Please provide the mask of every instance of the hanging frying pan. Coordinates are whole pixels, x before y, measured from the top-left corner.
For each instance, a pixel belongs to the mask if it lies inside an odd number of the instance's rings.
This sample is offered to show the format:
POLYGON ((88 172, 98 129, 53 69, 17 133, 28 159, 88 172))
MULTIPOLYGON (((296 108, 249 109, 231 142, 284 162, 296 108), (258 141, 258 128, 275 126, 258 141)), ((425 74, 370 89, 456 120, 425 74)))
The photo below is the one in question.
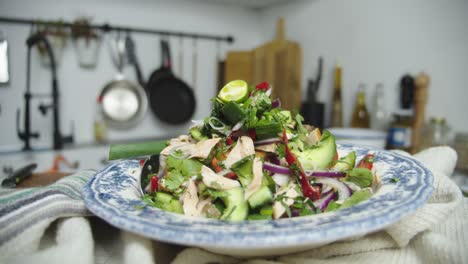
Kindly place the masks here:
POLYGON ((171 66, 172 64, 169 45, 167 41, 161 40, 162 61, 160 68, 152 73, 146 86, 147 91, 149 95, 150 106, 155 115, 161 120, 170 124, 181 124, 190 120, 194 113, 196 105, 194 94, 192 89, 183 81, 177 78, 172 72, 171 66))
POLYGON ((147 110, 148 100, 144 89, 137 83, 127 80, 122 73, 124 67, 126 63, 125 41, 119 34, 115 40, 109 42, 110 46, 112 60, 118 71, 118 73, 115 78, 104 86, 99 96, 99 103, 101 107, 104 118, 110 126, 117 128, 130 128, 142 120, 147 110))

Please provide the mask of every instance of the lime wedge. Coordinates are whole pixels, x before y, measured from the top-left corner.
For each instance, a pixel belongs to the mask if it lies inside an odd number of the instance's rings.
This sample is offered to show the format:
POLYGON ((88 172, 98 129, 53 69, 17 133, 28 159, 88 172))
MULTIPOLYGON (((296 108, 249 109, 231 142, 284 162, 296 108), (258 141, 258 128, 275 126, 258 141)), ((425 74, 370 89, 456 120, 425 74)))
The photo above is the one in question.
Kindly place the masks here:
POLYGON ((236 103, 242 102, 247 99, 248 95, 248 83, 242 80, 233 80, 226 84, 220 91, 218 95, 218 96, 223 102, 227 102, 231 101, 238 102, 236 103))

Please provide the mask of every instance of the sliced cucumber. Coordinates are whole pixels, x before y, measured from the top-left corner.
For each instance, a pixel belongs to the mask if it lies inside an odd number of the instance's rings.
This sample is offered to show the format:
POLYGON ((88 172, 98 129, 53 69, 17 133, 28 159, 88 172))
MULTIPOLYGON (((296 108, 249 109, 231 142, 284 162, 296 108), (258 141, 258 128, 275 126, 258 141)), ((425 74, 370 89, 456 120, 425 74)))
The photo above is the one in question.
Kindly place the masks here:
POLYGON ((254 193, 249 197, 248 202, 251 208, 256 208, 271 202, 273 199, 273 195, 268 186, 262 186, 259 190, 254 193))
POLYGON ((334 136, 328 131, 325 129, 318 144, 318 145, 312 148, 305 150, 301 152, 297 150, 292 150, 292 152, 298 159, 302 165, 304 169, 309 170, 324 169, 328 169, 333 162, 336 149, 336 145, 334 136))
POLYGON ((226 119, 233 125, 242 120, 246 115, 239 105, 236 103, 231 101, 231 102, 226 103, 221 109, 221 111, 226 119))
POLYGON ((221 218, 222 220, 237 221, 241 221, 246 219, 248 214, 249 208, 248 204, 244 198, 244 192, 242 187, 236 187, 226 191, 228 195, 224 197, 220 197, 226 206, 226 208, 221 218))
POLYGON ((183 214, 183 208, 180 202, 176 198, 169 194, 161 192, 156 192, 155 195, 155 204, 154 202, 155 207, 171 212, 183 214))
POLYGON ((270 215, 252 214, 250 214, 247 218, 247 220, 271 220, 272 218, 272 216, 270 215))

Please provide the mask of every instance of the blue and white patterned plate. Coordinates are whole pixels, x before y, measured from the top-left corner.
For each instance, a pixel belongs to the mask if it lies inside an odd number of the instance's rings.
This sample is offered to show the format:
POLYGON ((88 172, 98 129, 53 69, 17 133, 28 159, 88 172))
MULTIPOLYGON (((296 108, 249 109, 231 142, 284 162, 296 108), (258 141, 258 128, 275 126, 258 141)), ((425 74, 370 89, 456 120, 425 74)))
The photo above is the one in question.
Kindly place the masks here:
POLYGON ((370 151, 376 154, 374 166, 383 184, 370 199, 349 208, 337 211, 309 216, 267 221, 247 221, 234 223, 218 220, 189 217, 164 211, 148 206, 142 202, 139 186, 139 160, 122 161, 108 166, 98 173, 86 185, 83 190, 85 202, 90 211, 116 227, 157 240, 183 245, 200 247, 216 253, 241 256, 259 256, 285 254, 305 250, 336 241, 358 237, 384 228, 396 222, 424 205, 432 191, 433 176, 429 170, 416 160, 392 152, 346 144, 339 144, 338 149, 340 157, 353 150, 357 152, 358 160, 370 151), (395 177, 400 178, 397 183, 390 181, 395 177))

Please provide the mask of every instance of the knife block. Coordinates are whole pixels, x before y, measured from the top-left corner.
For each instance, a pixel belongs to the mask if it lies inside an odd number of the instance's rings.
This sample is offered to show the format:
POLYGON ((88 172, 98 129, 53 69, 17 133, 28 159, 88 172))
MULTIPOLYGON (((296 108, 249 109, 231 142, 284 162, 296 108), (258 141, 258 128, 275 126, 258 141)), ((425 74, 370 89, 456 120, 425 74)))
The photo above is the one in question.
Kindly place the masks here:
POLYGON ((323 103, 311 102, 304 102, 302 105, 301 114, 304 118, 304 124, 309 124, 319 128, 322 129, 324 128, 323 123, 324 125, 324 105, 323 103))

